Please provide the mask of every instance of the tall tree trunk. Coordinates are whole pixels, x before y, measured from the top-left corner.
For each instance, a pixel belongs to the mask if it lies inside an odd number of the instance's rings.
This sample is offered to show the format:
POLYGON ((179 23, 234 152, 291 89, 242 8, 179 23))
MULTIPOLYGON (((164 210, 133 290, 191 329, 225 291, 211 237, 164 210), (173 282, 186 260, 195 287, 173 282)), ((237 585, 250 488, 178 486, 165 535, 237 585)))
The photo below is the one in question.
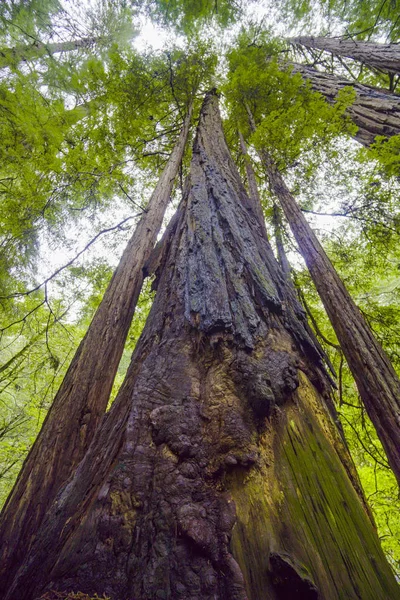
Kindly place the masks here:
POLYGON ((294 44, 303 46, 310 49, 318 49, 330 52, 337 56, 348 57, 374 68, 378 69, 382 71, 395 74, 400 73, 400 44, 382 44, 371 42, 354 40, 349 38, 345 39, 341 38, 311 37, 299 36, 301 37, 290 38, 288 41, 294 44))
POLYGON ((371 145, 377 135, 389 137, 400 134, 400 96, 361 84, 352 82, 342 78, 318 71, 309 66, 293 63, 291 65, 293 73, 300 73, 304 79, 310 81, 312 88, 323 95, 329 103, 334 103, 337 93, 346 86, 354 89, 356 93, 355 101, 346 109, 346 113, 359 128, 354 137, 365 146, 371 145))
POLYGON ((154 246, 172 190, 185 147, 191 118, 190 109, 175 147, 151 197, 146 210, 132 236, 85 336, 76 353, 57 393, 39 434, 23 466, 16 483, 4 507, 0 521, 1 557, 1 575, 3 583, 12 575, 12 568, 23 556, 28 554, 32 540, 47 510, 61 486, 65 483, 85 454, 100 420, 106 409, 111 390, 143 281, 143 268, 154 246))
POLYGON ((65 42, 51 43, 36 42, 32 44, 17 46, 13 48, 0 48, 0 69, 17 65, 21 62, 25 62, 29 60, 34 60, 46 56, 52 56, 57 53, 68 52, 84 48, 88 49, 94 46, 100 42, 105 42, 108 38, 104 37, 93 37, 93 36, 65 42))
POLYGON ((266 237, 267 235, 264 216, 263 212, 258 187, 255 174, 250 158, 248 154, 246 143, 243 136, 239 130, 239 139, 241 151, 244 159, 245 167, 246 171, 249 194, 249 198, 253 205, 255 214, 257 215, 261 225, 265 232, 266 237))
POLYGON ((81 464, 46 516, 30 554, 24 558, 5 600, 31 600, 51 589, 141 600, 247 600, 295 598, 394 600, 399 591, 383 555, 375 532, 354 486, 353 468, 327 407, 332 405, 320 357, 295 297, 287 293, 286 282, 254 213, 224 140, 216 95, 208 94, 202 109, 183 208, 164 258, 155 301, 122 388, 81 464))
POLYGON ((271 187, 282 207, 318 292, 326 310, 357 386, 364 405, 386 452, 389 463, 400 485, 400 382, 390 361, 375 337, 338 275, 285 183, 269 154, 264 150, 261 155, 271 187))
POLYGON ((275 239, 276 246, 278 258, 281 268, 284 274, 287 279, 291 279, 291 268, 286 253, 283 242, 282 232, 283 226, 280 212, 278 207, 276 203, 274 203, 273 212, 273 220, 275 239))

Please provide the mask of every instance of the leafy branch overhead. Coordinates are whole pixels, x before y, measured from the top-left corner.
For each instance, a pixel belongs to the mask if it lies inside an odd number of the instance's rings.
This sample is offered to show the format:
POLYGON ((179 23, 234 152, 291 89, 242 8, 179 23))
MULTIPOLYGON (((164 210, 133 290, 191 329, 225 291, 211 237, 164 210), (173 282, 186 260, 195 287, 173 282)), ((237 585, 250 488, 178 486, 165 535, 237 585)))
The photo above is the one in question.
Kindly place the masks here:
POLYGON ((399 16, 394 4, 385 0, 246 1, 238 0, 70 0, 4 0, 0 9, 0 500, 5 503, 0 525, 4 548, 0 568, 0 591, 7 600, 72 598, 224 598, 288 597, 294 589, 304 597, 335 597, 339 585, 351 599, 359 588, 387 599, 395 594, 395 583, 366 516, 372 511, 389 565, 400 573, 398 491, 393 473, 400 474, 398 445, 400 349, 400 217, 398 200, 400 171, 399 16), (320 536, 329 547, 324 558, 318 550, 320 536), (327 556, 338 573, 328 578, 327 556))

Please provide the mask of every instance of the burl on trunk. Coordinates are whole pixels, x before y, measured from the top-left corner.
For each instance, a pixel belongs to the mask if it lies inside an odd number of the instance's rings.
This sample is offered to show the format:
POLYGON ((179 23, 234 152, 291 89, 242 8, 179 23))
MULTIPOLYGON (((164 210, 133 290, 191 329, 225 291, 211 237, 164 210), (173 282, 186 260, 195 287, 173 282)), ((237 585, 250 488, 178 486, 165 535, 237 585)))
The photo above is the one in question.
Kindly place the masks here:
POLYGON ((301 309, 277 263, 243 187, 223 137, 216 94, 208 94, 203 105, 183 207, 160 264, 156 299, 124 384, 77 471, 50 509, 30 554, 20 568, 6 600, 31 600, 52 589, 104 594, 115 600, 246 600, 296 598, 345 599, 389 599, 397 597, 397 587, 359 493, 352 465, 337 429, 321 355, 308 328, 301 309))

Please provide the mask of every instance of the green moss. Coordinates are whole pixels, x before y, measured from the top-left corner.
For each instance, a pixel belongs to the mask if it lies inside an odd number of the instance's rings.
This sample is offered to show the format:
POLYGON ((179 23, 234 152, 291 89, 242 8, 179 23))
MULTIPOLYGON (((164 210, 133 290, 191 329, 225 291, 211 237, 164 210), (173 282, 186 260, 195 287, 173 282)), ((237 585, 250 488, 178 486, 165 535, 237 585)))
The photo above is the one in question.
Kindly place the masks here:
POLYGON ((270 553, 285 553, 310 574, 324 600, 336 599, 391 600, 400 597, 399 589, 381 549, 376 533, 335 448, 338 444, 333 435, 331 425, 312 386, 303 375, 298 392, 298 405, 288 405, 271 432, 267 444, 260 445, 261 454, 272 446, 274 458, 271 465, 250 475, 234 474, 228 483, 237 507, 237 520, 232 539, 232 550, 241 567, 248 585, 249 599, 254 600, 271 595, 269 560, 270 553), (315 410, 318 403, 321 410, 315 410))

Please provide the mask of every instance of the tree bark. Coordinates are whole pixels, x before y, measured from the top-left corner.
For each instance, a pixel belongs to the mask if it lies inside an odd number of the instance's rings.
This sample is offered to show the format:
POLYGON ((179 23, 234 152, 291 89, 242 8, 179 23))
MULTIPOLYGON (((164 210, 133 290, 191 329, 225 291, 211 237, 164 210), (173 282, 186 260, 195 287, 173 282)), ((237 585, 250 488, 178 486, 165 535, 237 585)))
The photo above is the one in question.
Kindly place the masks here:
POLYGON ((2 541, 1 564, 2 583, 12 576, 12 566, 28 553, 33 538, 47 510, 59 489, 68 479, 85 454, 100 420, 106 409, 113 383, 144 278, 143 267, 149 258, 158 234, 183 154, 190 124, 191 113, 190 109, 175 147, 150 199, 148 205, 131 238, 85 336, 74 357, 44 422, 41 430, 23 466, 16 483, 3 509, 0 524, 0 537, 2 541))
POLYGON ((390 137, 394 135, 400 134, 400 96, 361 84, 352 82, 342 78, 318 71, 309 66, 292 63, 291 67, 294 73, 299 73, 304 79, 309 81, 313 89, 323 95, 329 103, 334 103, 337 93, 346 86, 354 89, 356 93, 355 101, 346 109, 346 113, 358 127, 358 131, 354 136, 356 140, 365 146, 371 145, 374 141, 376 136, 390 137))
POLYGON ((250 158, 248 154, 246 143, 243 136, 239 130, 239 139, 241 151, 244 159, 249 193, 249 198, 253 204, 254 210, 259 220, 261 225, 265 231, 265 234, 267 237, 267 233, 265 224, 265 220, 263 212, 257 183, 255 174, 250 158))
POLYGON ((338 275, 285 183, 269 154, 264 150, 261 155, 271 187, 281 205, 336 334, 340 345, 356 383, 363 403, 381 441, 387 455, 389 463, 400 486, 400 382, 387 356, 378 342, 338 275))
POLYGON ((280 212, 278 207, 274 202, 273 215, 273 222, 274 228, 275 240, 277 251, 278 259, 282 270, 284 274, 287 279, 291 279, 291 268, 286 253, 283 242, 282 233, 283 226, 280 212))
POLYGON ((290 38, 288 41, 296 45, 301 45, 310 49, 318 49, 330 52, 336 56, 349 57, 366 65, 385 72, 396 74, 400 73, 400 44, 382 44, 371 42, 354 40, 349 38, 345 39, 339 38, 315 37, 311 37, 299 36, 301 37, 290 38))
POLYGON ((104 37, 88 37, 65 42, 51 43, 47 44, 39 41, 32 44, 17 46, 13 48, 0 48, 0 70, 8 67, 15 66, 21 62, 25 62, 29 60, 34 60, 46 56, 52 56, 57 53, 68 52, 83 48, 90 48, 94 46, 98 43, 108 39, 104 37))
POLYGON ((286 291, 286 282, 254 213, 224 140, 216 96, 210 92, 203 105, 183 208, 165 251, 155 301, 120 392, 74 476, 57 497, 7 593, 6 600, 31 600, 52 589, 140 600, 253 600, 295 597, 307 599, 392 599, 398 594, 398 586, 383 556, 375 531, 353 486, 357 484, 352 465, 327 407, 331 402, 321 359, 296 298, 286 291))

